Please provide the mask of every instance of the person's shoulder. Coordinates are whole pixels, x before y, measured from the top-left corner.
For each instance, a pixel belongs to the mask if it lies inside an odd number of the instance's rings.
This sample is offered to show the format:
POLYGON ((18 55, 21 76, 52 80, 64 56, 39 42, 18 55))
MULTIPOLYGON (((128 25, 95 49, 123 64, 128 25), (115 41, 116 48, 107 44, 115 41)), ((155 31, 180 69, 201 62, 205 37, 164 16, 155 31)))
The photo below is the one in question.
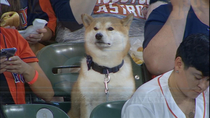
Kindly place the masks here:
POLYGON ((172 10, 172 4, 171 3, 165 4, 161 5, 152 11, 157 12, 163 14, 170 14, 170 13, 172 10))
POLYGON ((2 32, 4 35, 8 35, 7 34, 11 36, 11 35, 15 35, 13 34, 19 32, 15 29, 10 28, 6 28, 0 27, 1 34, 2 32))
POLYGON ((26 41, 21 35, 18 31, 17 29, 7 28, 2 28, 1 26, 0 30, 1 32, 4 36, 7 41, 10 42, 15 43, 13 44, 20 42, 26 41))
POLYGON ((172 71, 173 70, 169 71, 163 74, 156 77, 140 86, 136 91, 135 93, 141 96, 147 97, 150 96, 161 96, 162 94, 160 88, 161 87, 163 88, 168 87, 168 79, 172 72, 172 71))
POLYGON ((150 14, 147 20, 146 19, 146 24, 151 22, 152 21, 158 21, 165 22, 169 16, 172 10, 172 6, 171 3, 167 3, 169 4, 165 4, 161 5, 153 10, 150 14))
POLYGON ((157 8, 157 9, 164 10, 172 10, 172 4, 170 3, 166 3, 168 4, 163 4, 158 7, 157 8))
POLYGON ((157 78, 154 78, 149 81, 140 86, 138 89, 144 89, 149 87, 150 88, 146 90, 149 91, 147 90, 151 91, 157 88, 155 87, 158 87, 157 78))
POLYGON ((135 98, 140 99, 144 101, 144 100, 150 96, 159 96, 161 92, 160 93, 160 88, 158 84, 157 78, 155 78, 147 82, 142 85, 137 89, 132 97, 137 97, 135 98))
POLYGON ((4 38, 4 41, 5 39, 7 43, 6 44, 11 46, 11 44, 14 48, 15 47, 20 43, 17 42, 22 41, 19 36, 20 35, 16 29, 6 28, 2 28, 1 26, 0 31, 4 38))
POLYGON ((137 108, 142 108, 146 107, 150 109, 151 108, 155 107, 155 104, 154 104, 157 100, 157 99, 161 101, 163 97, 162 96, 160 89, 157 82, 157 79, 153 78, 155 79, 151 80, 148 82, 140 86, 135 92, 130 99, 126 102, 125 107, 128 108, 128 107, 130 108, 139 107, 137 108))

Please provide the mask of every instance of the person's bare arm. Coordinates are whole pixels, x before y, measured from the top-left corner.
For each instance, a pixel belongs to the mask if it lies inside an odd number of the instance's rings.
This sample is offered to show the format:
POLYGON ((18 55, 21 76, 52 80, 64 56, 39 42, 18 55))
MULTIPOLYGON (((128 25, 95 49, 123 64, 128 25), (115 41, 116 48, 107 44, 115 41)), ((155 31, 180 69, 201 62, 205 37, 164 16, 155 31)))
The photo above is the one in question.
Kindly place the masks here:
MULTIPOLYGON (((27 63, 32 67, 33 67, 34 70, 31 72, 34 72, 35 75, 35 70, 37 70, 39 74, 37 81, 34 84, 30 85, 29 85, 31 89, 37 96, 41 98, 47 102, 50 102, 54 95, 54 92, 51 84, 49 80, 41 68, 38 64, 37 62, 32 62, 34 63, 27 63)), ((28 80, 31 81, 31 79, 28 80)), ((34 77, 33 75, 32 77, 34 77)))
POLYGON ((176 50, 181 42, 183 37, 185 28, 187 15, 190 7, 190 0, 171 0, 172 6, 173 4, 173 9, 169 17, 166 22, 160 30, 151 40, 145 49, 144 48, 143 56, 145 63, 148 69, 152 74, 157 75, 161 74, 167 71, 172 69, 174 66, 174 62, 176 50))
POLYGON ((41 41, 49 41, 52 37, 53 36, 53 32, 49 27, 45 26, 45 29, 48 31, 43 33, 43 38, 42 36, 41 41))
POLYGON ((84 14, 85 13, 90 15, 92 12, 97 0, 70 0, 69 3, 72 10, 74 16, 76 20, 79 24, 82 24, 81 15, 82 14, 84 14))
POLYGON ((39 72, 38 73, 38 79, 33 84, 29 85, 33 92, 39 97, 47 102, 51 101, 52 97, 54 96, 54 92, 51 84, 49 80, 38 64, 37 62, 27 63, 26 63, 23 61, 17 56, 12 56, 14 57, 10 57, 10 59, 5 61, 5 58, 3 62, 1 59, 3 67, 2 70, 1 68, 2 72, 6 71, 19 74, 22 74, 26 82, 28 82, 32 81, 35 76, 35 71, 39 72))

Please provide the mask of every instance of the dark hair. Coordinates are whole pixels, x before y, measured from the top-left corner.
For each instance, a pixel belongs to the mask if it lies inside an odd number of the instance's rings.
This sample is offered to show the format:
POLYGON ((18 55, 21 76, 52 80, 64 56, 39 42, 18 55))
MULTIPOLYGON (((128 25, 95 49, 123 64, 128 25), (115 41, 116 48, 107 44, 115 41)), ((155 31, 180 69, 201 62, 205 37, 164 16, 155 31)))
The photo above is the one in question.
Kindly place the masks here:
MULTIPOLYGON (((18 0, 7 0, 10 4, 10 6, 4 5, 5 4, 0 4, 0 19, 2 15, 6 12, 12 11, 19 12, 21 8, 20 1, 18 0)), ((0 22, 1 24, 1 19, 0 22)))
POLYGON ((1 10, 2 14, 1 15, 6 12, 10 11, 14 11, 18 12, 21 8, 20 1, 18 0, 7 0, 10 4, 10 6, 9 6, 2 4, 1 5, 1 10))
POLYGON ((190 35, 185 39, 184 39, 180 45, 177 50, 176 57, 181 57, 185 67, 185 69, 188 69, 190 67, 194 67, 198 70, 202 72, 203 76, 209 76, 209 57, 210 53, 209 48, 209 36, 205 35, 206 34, 202 34, 198 33, 200 34, 194 34, 190 35))

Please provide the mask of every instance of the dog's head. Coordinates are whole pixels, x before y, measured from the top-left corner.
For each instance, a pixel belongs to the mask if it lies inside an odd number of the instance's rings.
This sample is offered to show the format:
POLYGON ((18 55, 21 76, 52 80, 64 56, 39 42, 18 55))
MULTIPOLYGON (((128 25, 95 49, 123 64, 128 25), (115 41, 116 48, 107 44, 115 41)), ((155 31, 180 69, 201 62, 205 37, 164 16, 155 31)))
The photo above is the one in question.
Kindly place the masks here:
POLYGON ((101 50, 102 51, 116 51, 116 50, 124 52, 127 54, 128 51, 130 47, 129 38, 129 31, 130 25, 133 19, 133 14, 130 14, 126 17, 122 19, 121 19, 114 17, 100 17, 94 18, 86 14, 83 14, 82 17, 83 24, 85 28, 85 46, 87 47, 88 45, 89 50, 86 48, 86 52, 90 53, 92 51, 98 50, 99 54, 101 50), (91 46, 91 50, 90 48, 91 46))

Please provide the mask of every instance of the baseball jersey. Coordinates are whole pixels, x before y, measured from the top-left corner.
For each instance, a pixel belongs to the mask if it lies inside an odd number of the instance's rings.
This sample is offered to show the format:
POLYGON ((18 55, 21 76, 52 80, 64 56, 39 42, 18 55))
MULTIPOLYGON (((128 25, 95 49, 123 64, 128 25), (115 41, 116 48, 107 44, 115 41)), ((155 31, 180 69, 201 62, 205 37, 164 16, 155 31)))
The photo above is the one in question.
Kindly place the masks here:
MULTIPOLYGON (((11 48, 16 47, 17 49, 15 55, 20 57, 23 61, 27 63, 34 62, 38 62, 38 60, 35 55, 32 51, 27 41, 19 34, 17 30, 13 29, 7 29, 0 27, 0 49, 7 48, 11 48)), ((25 102, 25 91, 24 84, 25 82, 23 76, 15 73, 7 72, 5 72, 3 73, 7 81, 8 86, 13 99, 16 105, 17 104, 24 104, 25 102)), ((5 78, 0 78, 3 79, 5 78)))
MULTIPOLYGON (((168 82, 169 77, 173 71, 169 71, 164 74, 159 76, 155 78, 139 87, 131 98, 124 104, 121 114, 122 118, 186 118, 185 115, 178 106, 174 100, 171 93, 169 89, 168 82)), ((195 118, 209 118, 209 88, 208 88, 196 98, 195 113, 195 118)))

